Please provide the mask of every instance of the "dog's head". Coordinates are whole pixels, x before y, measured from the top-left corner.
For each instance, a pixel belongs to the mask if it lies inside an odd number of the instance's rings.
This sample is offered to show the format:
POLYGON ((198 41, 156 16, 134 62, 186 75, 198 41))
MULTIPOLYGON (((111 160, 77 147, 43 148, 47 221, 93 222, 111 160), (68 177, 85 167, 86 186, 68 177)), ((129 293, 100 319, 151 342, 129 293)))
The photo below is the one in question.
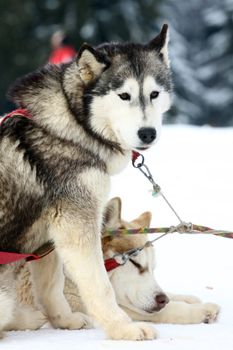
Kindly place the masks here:
MULTIPOLYGON (((168 299, 156 281, 154 276, 155 260, 153 247, 147 247, 140 252, 137 256, 131 258, 125 265, 117 267, 117 268, 109 272, 109 277, 115 291, 116 297, 118 304, 126 308, 141 314, 152 313, 161 309, 167 304, 168 299)), ((121 215, 121 202, 119 198, 114 198, 108 203, 105 214, 105 227, 110 228, 130 228, 149 227, 151 219, 151 212, 146 212, 142 214, 136 219, 130 222, 122 220, 121 215)), ((113 257, 117 253, 122 253, 131 249, 143 246, 146 242, 148 237, 143 234, 138 234, 134 235, 124 235, 120 237, 106 237, 102 239, 102 244, 104 256, 105 259, 113 257)))
POLYGON ((168 26, 164 25, 159 35, 151 41, 145 45, 135 44, 130 43, 126 44, 104 44, 95 48, 85 44, 80 49, 77 62, 79 73, 84 85, 84 100, 85 110, 88 114, 88 126, 97 134, 118 144, 124 149, 128 150, 135 149, 144 149, 148 148, 156 142, 160 135, 162 120, 162 114, 169 109, 170 103, 171 81, 167 46, 168 42, 168 26))
POLYGON ((158 140, 160 134, 162 121, 162 114, 169 109, 170 105, 171 80, 167 47, 168 43, 168 26, 164 25, 159 35, 145 45, 129 43, 123 44, 116 43, 104 44, 95 48, 85 43, 80 49, 77 57, 72 63, 60 66, 50 65, 17 80, 8 93, 9 98, 20 107, 27 108, 37 122, 55 130, 62 136, 76 141, 87 135, 91 136, 91 141, 87 138, 88 145, 95 140, 101 144, 117 151, 130 151, 134 149, 147 149, 158 140), (87 132, 82 135, 80 127, 87 132))

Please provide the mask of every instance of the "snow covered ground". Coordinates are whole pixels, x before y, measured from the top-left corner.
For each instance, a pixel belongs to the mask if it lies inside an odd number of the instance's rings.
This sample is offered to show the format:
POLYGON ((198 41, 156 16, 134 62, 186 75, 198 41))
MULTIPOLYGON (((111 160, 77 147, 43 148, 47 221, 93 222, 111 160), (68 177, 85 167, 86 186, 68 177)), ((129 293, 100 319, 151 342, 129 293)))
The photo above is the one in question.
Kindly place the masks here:
MULTIPOLYGON (((9 332, 5 339, 1 341, 1 349, 8 350, 39 350, 44 349, 95 350, 126 349, 193 350, 233 350, 233 239, 199 234, 195 235, 186 235, 173 234, 163 238, 156 243, 157 264, 156 277, 162 288, 170 292, 196 295, 204 301, 218 303, 221 307, 221 313, 216 324, 184 325, 177 325, 157 324, 153 326, 160 332, 160 338, 154 341, 140 342, 114 341, 106 340, 103 330, 98 329, 75 331, 44 329, 34 332, 30 331, 22 332, 9 332)), ((161 140, 155 147, 144 154, 146 162, 156 180, 169 200, 175 208, 183 220, 219 229, 233 230, 233 154, 233 129, 214 129, 207 127, 198 128, 183 126, 165 126, 161 140)), ((161 197, 153 198, 150 192, 151 186, 138 170, 129 165, 123 173, 113 178, 112 196, 120 196, 123 201, 123 218, 131 220, 143 211, 150 210, 153 214, 152 227, 174 225, 178 223, 176 218, 166 205, 161 197)))

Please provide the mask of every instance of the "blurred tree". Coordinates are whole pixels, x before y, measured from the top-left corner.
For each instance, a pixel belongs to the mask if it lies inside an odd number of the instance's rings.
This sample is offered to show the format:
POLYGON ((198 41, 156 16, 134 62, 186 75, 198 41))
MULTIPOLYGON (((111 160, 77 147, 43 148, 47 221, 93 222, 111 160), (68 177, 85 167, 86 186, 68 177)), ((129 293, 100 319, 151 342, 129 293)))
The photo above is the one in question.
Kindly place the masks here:
POLYGON ((149 40, 159 28, 156 25, 156 18, 158 15, 157 7, 161 0, 121 0, 117 1, 99 0, 23 0, 0 0, 0 46, 1 50, 0 61, 0 115, 13 107, 6 102, 5 95, 8 87, 17 77, 29 72, 46 63, 50 52, 50 36, 56 30, 61 28, 65 30, 70 37, 71 41, 77 49, 83 41, 87 41, 93 44, 97 44, 104 41, 119 40, 134 40, 138 41, 149 40))
POLYGON ((233 0, 196 0, 191 1, 181 0, 177 1, 169 0, 164 0, 161 9, 163 16, 168 19, 171 26, 171 57, 175 87, 174 106, 172 110, 168 115, 168 122, 181 122, 190 123, 198 125, 208 124, 218 126, 233 125, 233 49, 232 45, 233 39, 233 0))
POLYGON ((204 30, 205 40, 201 43, 200 52, 196 57, 199 67, 197 71, 198 78, 206 88, 205 91, 204 101, 206 114, 206 121, 210 124, 215 126, 224 125, 233 125, 233 0, 208 0, 207 5, 202 14, 202 18, 204 25, 204 30))
POLYGON ((196 63, 194 58, 198 49, 197 45, 201 39, 200 30, 201 32, 201 27, 200 16, 198 12, 199 8, 195 3, 203 0, 189 1, 181 0, 177 1, 169 0, 165 0, 161 7, 161 11, 163 15, 167 20, 170 25, 170 41, 169 48, 173 74, 174 86, 174 101, 172 109, 167 115, 167 121, 173 123, 173 122, 188 123, 188 122, 195 123, 197 119, 201 118, 202 114, 202 103, 200 96, 202 93, 202 85, 196 75, 196 63))

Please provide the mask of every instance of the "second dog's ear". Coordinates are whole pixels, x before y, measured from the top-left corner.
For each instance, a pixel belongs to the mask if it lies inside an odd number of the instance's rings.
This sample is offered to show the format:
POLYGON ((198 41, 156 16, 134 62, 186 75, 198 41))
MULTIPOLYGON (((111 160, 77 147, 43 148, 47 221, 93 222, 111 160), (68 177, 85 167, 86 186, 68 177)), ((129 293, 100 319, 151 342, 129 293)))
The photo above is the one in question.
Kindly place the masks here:
POLYGON ((148 48, 152 50, 156 50, 159 54, 160 59, 165 62, 168 67, 170 66, 169 61, 168 50, 169 34, 168 25, 166 24, 164 24, 162 28, 160 33, 146 45, 147 47, 148 48))
POLYGON ((152 216, 151 212, 145 212, 138 217, 138 218, 133 221, 134 224, 140 227, 150 227, 150 223, 151 223, 152 216))
POLYGON ((113 198, 108 202, 104 212, 104 226, 107 228, 115 228, 119 227, 120 222, 121 218, 121 199, 118 197, 114 197, 116 198, 113 198))
POLYGON ((86 86, 89 82, 93 81, 98 78, 105 69, 109 67, 110 63, 110 62, 104 54, 96 50, 91 46, 87 44, 83 44, 80 49, 77 58, 77 63, 79 71, 80 77, 86 86))

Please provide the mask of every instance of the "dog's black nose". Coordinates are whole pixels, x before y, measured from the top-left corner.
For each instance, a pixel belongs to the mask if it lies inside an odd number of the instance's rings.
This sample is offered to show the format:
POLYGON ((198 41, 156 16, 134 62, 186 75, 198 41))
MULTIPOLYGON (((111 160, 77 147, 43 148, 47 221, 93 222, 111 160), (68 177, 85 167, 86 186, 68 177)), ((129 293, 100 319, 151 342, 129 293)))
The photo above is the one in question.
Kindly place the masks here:
POLYGON ((138 132, 138 135, 141 141, 145 144, 149 144, 153 142, 155 140, 156 136, 156 130, 153 128, 140 128, 138 132))
POLYGON ((169 301, 168 297, 164 294, 158 294, 155 298, 155 300, 157 304, 157 309, 158 311, 162 309, 169 301))

